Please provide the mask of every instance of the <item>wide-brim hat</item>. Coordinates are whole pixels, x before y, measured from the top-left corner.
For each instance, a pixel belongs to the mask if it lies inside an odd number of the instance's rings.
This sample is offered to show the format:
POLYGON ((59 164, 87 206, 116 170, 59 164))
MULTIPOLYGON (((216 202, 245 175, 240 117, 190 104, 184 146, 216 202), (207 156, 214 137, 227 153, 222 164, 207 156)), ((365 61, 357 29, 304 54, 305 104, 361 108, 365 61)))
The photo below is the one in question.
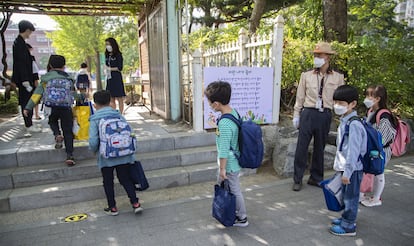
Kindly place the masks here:
POLYGON ((336 54, 336 53, 332 48, 330 44, 326 42, 321 42, 317 43, 314 50, 313 49, 313 53, 318 53, 331 54, 336 54))

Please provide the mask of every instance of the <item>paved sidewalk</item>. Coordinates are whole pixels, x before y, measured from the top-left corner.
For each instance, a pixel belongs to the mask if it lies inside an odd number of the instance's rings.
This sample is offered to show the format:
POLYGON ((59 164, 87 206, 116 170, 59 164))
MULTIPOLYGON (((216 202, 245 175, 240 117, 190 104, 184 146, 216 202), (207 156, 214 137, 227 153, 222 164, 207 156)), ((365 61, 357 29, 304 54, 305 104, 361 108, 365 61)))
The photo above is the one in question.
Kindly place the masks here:
MULTIPOLYGON (((47 148, 54 149, 54 138, 46 119, 45 121, 42 111, 39 114, 43 119, 39 121, 33 121, 34 124, 42 127, 42 132, 38 133, 33 133, 31 138, 24 138, 25 129, 23 119, 20 114, 0 123, 0 151, 11 149, 36 146, 39 148, 47 148)), ((190 127, 183 123, 173 123, 167 122, 155 114, 150 114, 146 108, 139 106, 133 106, 131 107, 126 107, 125 114, 124 116, 131 125, 135 131, 136 135, 139 139, 150 137, 158 137, 180 132, 185 132, 192 131, 190 127)), ((82 141, 74 140, 75 152, 75 159, 76 157, 76 146, 80 146, 87 145, 87 141, 82 141)))
POLYGON ((59 218, 51 216, 39 221, 10 225, 8 221, 0 220, 0 245, 117 245, 250 245, 356 245, 360 246, 379 245, 413 245, 414 235, 414 195, 414 156, 410 155, 392 160, 386 172, 386 185, 383 197, 383 205, 379 207, 367 208, 361 205, 358 217, 357 237, 340 237, 332 235, 328 232, 330 220, 338 216, 338 213, 328 211, 324 203, 322 191, 318 188, 305 185, 301 192, 291 192, 292 179, 287 179, 246 187, 245 196, 250 225, 246 228, 224 228, 211 217, 211 207, 213 187, 208 191, 204 190, 200 192, 201 196, 191 197, 175 200, 143 204, 145 209, 142 214, 134 215, 131 208, 126 205, 120 206, 121 213, 117 216, 106 216, 100 208, 88 213, 88 219, 79 222, 65 223, 59 218))

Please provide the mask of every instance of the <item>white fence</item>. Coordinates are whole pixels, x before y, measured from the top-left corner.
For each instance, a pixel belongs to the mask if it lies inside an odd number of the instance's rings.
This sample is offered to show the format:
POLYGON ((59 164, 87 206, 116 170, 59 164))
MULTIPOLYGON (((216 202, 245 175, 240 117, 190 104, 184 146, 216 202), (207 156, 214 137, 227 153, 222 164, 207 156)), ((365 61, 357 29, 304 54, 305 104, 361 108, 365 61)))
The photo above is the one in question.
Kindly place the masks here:
POLYGON ((279 119, 280 99, 281 71, 282 67, 283 33, 284 22, 283 17, 278 16, 275 22, 272 34, 267 36, 253 36, 249 38, 245 30, 241 29, 239 33, 239 38, 237 42, 233 42, 205 50, 196 50, 192 55, 184 54, 182 62, 182 75, 183 81, 182 86, 183 104, 183 120, 192 125, 195 131, 203 131, 203 67, 214 66, 239 66, 262 67, 273 67, 274 71, 273 82, 274 82, 273 91, 273 117, 272 122, 277 123, 279 119))

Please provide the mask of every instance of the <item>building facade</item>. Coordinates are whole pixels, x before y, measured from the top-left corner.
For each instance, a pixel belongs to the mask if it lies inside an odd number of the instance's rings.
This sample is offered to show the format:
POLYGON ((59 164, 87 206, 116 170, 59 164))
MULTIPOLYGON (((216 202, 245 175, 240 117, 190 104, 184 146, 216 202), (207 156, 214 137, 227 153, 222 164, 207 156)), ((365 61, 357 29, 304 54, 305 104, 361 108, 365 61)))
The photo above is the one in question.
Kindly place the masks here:
POLYGON ((399 3, 395 9, 396 17, 396 21, 401 22, 406 22, 409 27, 414 28, 414 0, 407 0, 399 3))
MULTIPOLYGON (((47 64, 47 62, 51 54, 53 54, 56 52, 52 46, 52 41, 46 35, 46 33, 51 32, 53 30, 36 29, 29 38, 26 42, 30 44, 33 48, 32 54, 35 57, 40 69, 45 71, 47 64)), ((14 41, 19 33, 18 28, 12 26, 7 28, 4 35, 5 37, 6 49, 7 57, 6 62, 7 60, 9 74, 11 74, 13 63, 13 53, 12 55, 14 41)), ((3 71, 3 64, 0 64, 1 71, 3 71)))

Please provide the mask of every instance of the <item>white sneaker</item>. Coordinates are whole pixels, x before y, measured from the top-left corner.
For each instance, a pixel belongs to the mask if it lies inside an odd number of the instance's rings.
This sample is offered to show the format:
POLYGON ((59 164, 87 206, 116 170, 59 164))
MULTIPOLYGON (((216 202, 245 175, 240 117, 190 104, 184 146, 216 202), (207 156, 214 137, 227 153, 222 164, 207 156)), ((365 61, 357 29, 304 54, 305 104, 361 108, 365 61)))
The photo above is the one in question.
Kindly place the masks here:
POLYGON ((370 196, 367 196, 362 194, 361 196, 360 194, 359 201, 361 203, 364 201, 370 200, 371 199, 370 196))
POLYGON ((42 131, 42 129, 37 126, 33 125, 32 126, 27 128, 27 131, 33 133, 37 133, 42 131))
POLYGON ((372 199, 362 201, 361 204, 367 207, 381 206, 382 205, 382 201, 378 199, 379 200, 375 199, 371 198, 372 199))
POLYGON ((25 138, 28 138, 32 136, 32 135, 27 128, 26 131, 24 135, 25 138))

